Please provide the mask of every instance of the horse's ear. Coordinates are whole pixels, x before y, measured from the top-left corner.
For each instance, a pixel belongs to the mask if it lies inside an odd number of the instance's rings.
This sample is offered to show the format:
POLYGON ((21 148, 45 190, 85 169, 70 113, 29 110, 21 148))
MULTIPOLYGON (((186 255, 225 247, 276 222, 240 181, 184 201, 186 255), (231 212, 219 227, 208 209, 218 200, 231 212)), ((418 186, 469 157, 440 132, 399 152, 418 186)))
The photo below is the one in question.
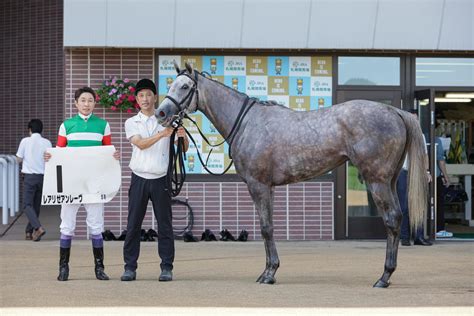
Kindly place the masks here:
POLYGON ((180 70, 178 65, 174 59, 173 62, 173 63, 176 70, 179 75, 180 71, 180 70))
POLYGON ((185 66, 188 72, 191 74, 193 73, 193 69, 191 65, 187 62, 185 62, 185 66))

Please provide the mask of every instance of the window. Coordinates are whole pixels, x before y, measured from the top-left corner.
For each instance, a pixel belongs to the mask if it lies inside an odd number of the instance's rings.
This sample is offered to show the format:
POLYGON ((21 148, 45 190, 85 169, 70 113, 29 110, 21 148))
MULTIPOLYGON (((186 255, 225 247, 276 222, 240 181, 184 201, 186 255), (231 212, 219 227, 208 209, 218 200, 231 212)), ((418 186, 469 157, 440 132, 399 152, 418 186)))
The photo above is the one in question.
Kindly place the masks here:
POLYGON ((368 85, 373 86, 377 85, 388 86, 400 86, 400 58, 396 57, 338 57, 338 85, 368 85))
POLYGON ((416 58, 416 86, 474 86, 474 58, 416 58))

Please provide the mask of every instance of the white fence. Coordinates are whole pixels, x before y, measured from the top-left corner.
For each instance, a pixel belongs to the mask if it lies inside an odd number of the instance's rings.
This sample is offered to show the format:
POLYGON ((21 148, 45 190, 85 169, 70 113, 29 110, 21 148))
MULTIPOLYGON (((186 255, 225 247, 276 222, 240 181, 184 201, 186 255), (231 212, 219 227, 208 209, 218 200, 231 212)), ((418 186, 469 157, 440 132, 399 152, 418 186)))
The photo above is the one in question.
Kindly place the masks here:
POLYGON ((13 155, 8 155, 0 154, 0 205, 2 208, 2 224, 4 225, 8 224, 9 216, 12 217, 20 210, 19 205, 19 165, 15 156, 13 155))

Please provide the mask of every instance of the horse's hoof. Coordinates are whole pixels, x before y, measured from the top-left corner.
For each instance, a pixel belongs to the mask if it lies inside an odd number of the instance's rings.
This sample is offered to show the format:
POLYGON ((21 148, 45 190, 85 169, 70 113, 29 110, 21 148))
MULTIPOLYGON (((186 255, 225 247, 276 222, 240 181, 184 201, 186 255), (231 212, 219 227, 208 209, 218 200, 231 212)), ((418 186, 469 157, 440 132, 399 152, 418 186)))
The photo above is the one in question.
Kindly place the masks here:
POLYGON ((388 288, 390 284, 390 282, 386 282, 380 279, 374 284, 373 288, 374 287, 379 288, 388 288))
POLYGON ((263 282, 263 280, 266 276, 266 272, 263 272, 258 278, 256 281, 256 282, 261 283, 263 282))
POLYGON ((277 280, 273 277, 269 276, 265 276, 261 278, 259 278, 259 283, 262 284, 274 284, 276 281, 277 280))

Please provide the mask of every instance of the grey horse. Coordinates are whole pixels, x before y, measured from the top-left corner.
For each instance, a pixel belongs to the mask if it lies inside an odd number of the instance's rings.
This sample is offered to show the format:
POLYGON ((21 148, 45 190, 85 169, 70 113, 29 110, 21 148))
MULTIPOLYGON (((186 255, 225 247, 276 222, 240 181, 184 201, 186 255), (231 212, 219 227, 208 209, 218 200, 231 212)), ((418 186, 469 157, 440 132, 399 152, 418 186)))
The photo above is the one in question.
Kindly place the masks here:
POLYGON ((396 182, 405 157, 408 153, 409 161, 409 202, 410 222, 413 229, 422 225, 424 211, 427 204, 427 182, 424 164, 424 144, 421 129, 415 117, 409 113, 388 105, 364 100, 355 100, 335 105, 329 108, 306 112, 298 112, 272 102, 256 102, 245 116, 239 115, 244 104, 248 103, 248 96, 209 78, 194 70, 188 63, 182 72, 175 63, 178 76, 171 86, 167 95, 154 113, 163 126, 170 126, 177 117, 199 110, 212 122, 222 136, 227 139, 236 121, 241 120, 240 125, 232 133, 231 154, 238 174, 246 184, 259 214, 261 230, 266 252, 266 267, 256 282, 268 284, 276 283, 275 275, 280 263, 273 235, 273 211, 274 187, 311 179, 333 169, 349 160, 357 167, 365 182, 384 221, 387 232, 387 245, 384 272, 373 287, 388 287, 390 277, 396 268, 402 214, 396 192, 396 182))

